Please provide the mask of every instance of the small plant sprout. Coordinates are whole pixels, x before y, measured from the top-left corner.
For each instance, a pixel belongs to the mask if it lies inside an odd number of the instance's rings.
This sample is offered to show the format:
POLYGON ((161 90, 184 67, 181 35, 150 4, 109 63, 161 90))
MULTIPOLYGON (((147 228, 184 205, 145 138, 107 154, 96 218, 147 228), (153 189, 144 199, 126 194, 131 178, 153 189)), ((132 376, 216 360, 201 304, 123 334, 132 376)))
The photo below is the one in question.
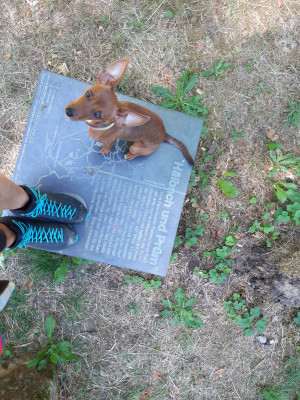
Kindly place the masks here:
POLYGON ((45 327, 47 335, 46 347, 42 350, 38 352, 36 358, 28 362, 26 365, 28 368, 37 367, 38 370, 42 370, 48 362, 54 364, 64 364, 68 361, 80 359, 71 352, 71 346, 70 342, 66 341, 55 343, 52 342, 52 335, 56 325, 55 320, 51 314, 46 319, 45 323, 45 327))
POLYGON ((162 106, 170 109, 183 111, 184 113, 195 117, 204 118, 209 112, 208 108, 200 104, 200 100, 204 100, 205 96, 197 94, 191 97, 187 97, 188 92, 190 92, 194 87, 196 83, 198 76, 197 74, 192 74, 188 68, 182 74, 177 83, 177 91, 176 95, 172 94, 168 89, 160 86, 156 86, 151 88, 154 93, 159 96, 164 100, 159 104, 162 106))
POLYGON ((178 325, 182 323, 188 328, 196 329, 199 328, 203 328, 203 321, 199 318, 199 314, 193 311, 192 310, 194 303, 198 300, 195 298, 187 299, 187 292, 184 292, 182 288, 178 288, 175 294, 175 299, 177 304, 173 303, 169 300, 162 300, 163 306, 167 308, 160 312, 162 317, 166 317, 172 316, 171 324, 174 326, 178 325))
POLYGON ((297 171, 297 176, 300 176, 300 157, 294 157, 292 153, 287 153, 289 154, 284 155, 280 152, 278 156, 277 157, 275 153, 273 150, 269 150, 269 155, 274 164, 272 169, 268 176, 269 177, 270 177, 274 176, 278 169, 283 172, 289 172, 291 168, 297 171))
POLYGON ((150 281, 144 280, 144 278, 138 276, 132 275, 134 276, 129 275, 125 275, 124 279, 125 283, 125 284, 120 287, 125 290, 128 288, 128 284, 135 284, 142 283, 144 287, 148 290, 151 290, 160 287, 162 284, 161 279, 162 278, 158 276, 154 278, 156 279, 151 279, 150 281))
POLYGON ((197 236, 201 236, 204 231, 204 230, 201 225, 197 225, 195 230, 194 230, 191 228, 186 228, 185 238, 187 239, 185 243, 186 248, 187 247, 190 247, 198 242, 198 240, 197 236))
POLYGON ((224 70, 228 68, 233 64, 231 63, 225 63, 223 59, 222 58, 219 62, 215 62, 214 65, 214 67, 210 70, 203 71, 201 74, 202 77, 207 77, 211 76, 213 81, 215 81, 218 76, 220 76, 224 77, 226 75, 220 70, 224 70))
POLYGON ((246 303, 241 297, 238 293, 234 293, 232 297, 228 301, 224 301, 223 304, 227 311, 227 316, 236 324, 245 329, 245 336, 252 336, 256 332, 262 334, 266 328, 267 322, 267 318, 265 317, 260 318, 261 313, 260 311, 260 307, 252 307, 248 313, 246 303))
POLYGON ((297 325, 300 325, 300 312, 298 312, 297 315, 293 320, 297 325))
POLYGON ((239 131, 233 131, 231 132, 233 136, 235 141, 238 141, 239 137, 244 137, 246 133, 244 132, 246 131, 237 132, 239 131))
MULTIPOLYGON (((227 276, 232 269, 228 267, 232 265, 232 260, 227 258, 228 254, 234 250, 232 247, 224 246, 221 248, 217 248, 211 252, 204 252, 204 256, 203 259, 210 257, 213 263, 216 264, 213 268, 208 271, 206 270, 201 271, 201 275, 205 278, 212 282, 223 283, 227 276)), ((230 241, 234 242, 233 236, 230 241)))
POLYGON ((133 310, 134 315, 136 315, 140 310, 141 309, 130 302, 125 309, 126 312, 129 312, 133 310))

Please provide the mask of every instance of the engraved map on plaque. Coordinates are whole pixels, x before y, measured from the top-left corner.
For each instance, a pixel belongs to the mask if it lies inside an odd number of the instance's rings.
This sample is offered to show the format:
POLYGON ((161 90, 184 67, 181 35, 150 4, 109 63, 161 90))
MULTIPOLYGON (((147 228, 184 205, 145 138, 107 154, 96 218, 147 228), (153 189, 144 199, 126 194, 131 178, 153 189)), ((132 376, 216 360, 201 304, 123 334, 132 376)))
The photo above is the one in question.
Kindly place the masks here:
MULTIPOLYGON (((78 242, 60 253, 77 257, 164 276, 166 275, 178 224, 192 168, 178 149, 165 142, 151 156, 139 157, 129 161, 123 157, 128 150, 129 144, 123 141, 116 141, 110 154, 104 155, 99 154, 101 144, 88 136, 88 126, 83 122, 70 121, 65 115, 64 108, 67 103, 81 96, 90 85, 82 82, 46 71, 42 71, 39 80, 13 178, 16 183, 39 187, 41 192, 59 192, 75 194, 84 200, 90 216, 86 222, 72 225, 79 235, 78 242)), ((118 94, 118 100, 135 102, 151 109, 163 119, 168 133, 185 143, 191 155, 195 157, 202 127, 203 120, 118 94)))

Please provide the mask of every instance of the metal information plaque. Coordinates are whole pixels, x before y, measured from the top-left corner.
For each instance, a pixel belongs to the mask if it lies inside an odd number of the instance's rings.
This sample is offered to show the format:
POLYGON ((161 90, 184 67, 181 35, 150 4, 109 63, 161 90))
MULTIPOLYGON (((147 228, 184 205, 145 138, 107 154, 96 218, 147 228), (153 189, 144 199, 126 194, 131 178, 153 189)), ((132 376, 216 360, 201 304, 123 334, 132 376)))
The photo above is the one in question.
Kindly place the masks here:
MULTIPOLYGON (((91 85, 46 71, 42 71, 39 80, 13 178, 16 183, 37 187, 43 192, 59 192, 79 195, 85 202, 90 216, 86 222, 73 225, 79 236, 78 242, 60 253, 163 276, 166 275, 178 224, 192 168, 178 149, 165 142, 151 155, 127 161, 124 157, 129 145, 122 141, 116 141, 110 154, 101 155, 99 151, 101 144, 88 136, 88 126, 83 122, 68 121, 63 109, 67 103, 79 97, 91 85)), ((118 95, 119 100, 135 102, 149 108, 161 116, 164 122, 168 133, 185 143, 193 158, 196 153, 203 121, 199 119, 125 96, 118 95)))

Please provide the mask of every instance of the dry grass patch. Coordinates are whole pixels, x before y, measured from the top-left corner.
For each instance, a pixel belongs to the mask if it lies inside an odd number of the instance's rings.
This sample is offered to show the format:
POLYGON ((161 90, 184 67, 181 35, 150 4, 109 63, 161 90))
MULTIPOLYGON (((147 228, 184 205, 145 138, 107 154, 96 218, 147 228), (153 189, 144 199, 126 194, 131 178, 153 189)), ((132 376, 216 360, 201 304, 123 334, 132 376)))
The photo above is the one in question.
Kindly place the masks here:
MULTIPOLYGON (((266 133, 273 129, 276 141, 283 144, 283 153, 292 152, 299 157, 300 134, 296 126, 285 126, 283 111, 288 108, 288 101, 299 101, 299 5, 297 1, 285 0, 280 8, 277 1, 216 0, 210 1, 102 1, 16 1, 10 0, 3 3, 0 13, 1 46, 0 171, 9 177, 12 175, 41 68, 53 71, 65 62, 71 78, 93 83, 101 69, 117 58, 131 57, 129 68, 119 87, 120 92, 151 102, 158 102, 150 86, 161 85, 176 93, 176 80, 186 68, 199 75, 195 89, 206 94, 205 104, 211 111, 207 122, 208 134, 201 140, 194 170, 207 172, 215 170, 215 177, 223 180, 226 172, 237 173, 230 181, 238 188, 239 196, 235 198, 226 197, 211 177, 206 188, 191 187, 188 192, 177 234, 184 241, 175 250, 178 254, 160 288, 148 290, 140 283, 131 283, 122 289, 127 271, 103 264, 82 265, 69 271, 63 283, 54 286, 47 276, 31 286, 32 270, 27 268, 22 253, 6 262, 5 270, 0 270, 1 278, 13 280, 17 286, 16 294, 0 317, 0 325, 14 354, 41 348, 45 340, 43 322, 50 313, 56 318, 55 340, 69 339, 74 352, 82 357, 82 362, 69 364, 59 369, 59 399, 136 400, 146 398, 153 400, 248 399, 257 398, 258 388, 267 383, 283 380, 281 361, 294 354, 300 341, 299 330, 292 321, 296 310, 288 298, 291 286, 279 284, 287 276, 289 284, 299 279, 299 227, 284 224, 280 226, 281 235, 270 250, 266 246, 264 236, 260 231, 250 235, 249 228, 264 212, 264 206, 273 201, 273 187, 265 182, 272 165, 266 142, 266 133), (242 293, 248 304, 259 307, 268 320, 265 336, 276 342, 266 347, 254 337, 246 338, 242 328, 231 323, 222 304, 233 292, 242 293), (163 299, 174 300, 174 294, 179 287, 198 299, 194 310, 203 314, 204 329, 192 330, 180 325, 173 327, 170 320, 159 318, 163 299), (209 267, 211 260, 203 260, 203 253, 225 245, 224 235, 231 233, 234 225, 237 229, 235 250, 227 257, 233 259, 232 270, 227 279, 219 285, 192 273, 196 266, 201 270, 209 267), (222 59, 233 64, 224 71, 225 76, 213 79, 200 75, 222 59), (205 230, 192 247, 185 246, 186 227, 195 229, 199 223, 205 230), (214 141, 217 145, 210 160, 205 162, 206 153, 214 141), (246 135, 235 138, 232 132, 242 132, 246 135), (248 203, 255 196, 256 203, 248 203), (204 213, 209 219, 201 220, 204 213)), ((132 276, 138 276, 148 281, 153 277, 131 271, 132 276)), ((285 179, 285 174, 278 172, 275 179, 285 179)))

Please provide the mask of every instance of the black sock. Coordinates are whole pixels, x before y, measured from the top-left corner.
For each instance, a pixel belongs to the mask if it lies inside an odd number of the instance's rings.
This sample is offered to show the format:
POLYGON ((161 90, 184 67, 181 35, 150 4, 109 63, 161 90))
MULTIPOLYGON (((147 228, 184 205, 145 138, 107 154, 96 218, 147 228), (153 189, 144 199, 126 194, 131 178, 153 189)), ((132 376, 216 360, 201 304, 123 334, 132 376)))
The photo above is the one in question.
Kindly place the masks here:
POLYGON ((4 249, 5 251, 6 246, 7 238, 5 233, 0 227, 0 251, 1 253, 4 249))

